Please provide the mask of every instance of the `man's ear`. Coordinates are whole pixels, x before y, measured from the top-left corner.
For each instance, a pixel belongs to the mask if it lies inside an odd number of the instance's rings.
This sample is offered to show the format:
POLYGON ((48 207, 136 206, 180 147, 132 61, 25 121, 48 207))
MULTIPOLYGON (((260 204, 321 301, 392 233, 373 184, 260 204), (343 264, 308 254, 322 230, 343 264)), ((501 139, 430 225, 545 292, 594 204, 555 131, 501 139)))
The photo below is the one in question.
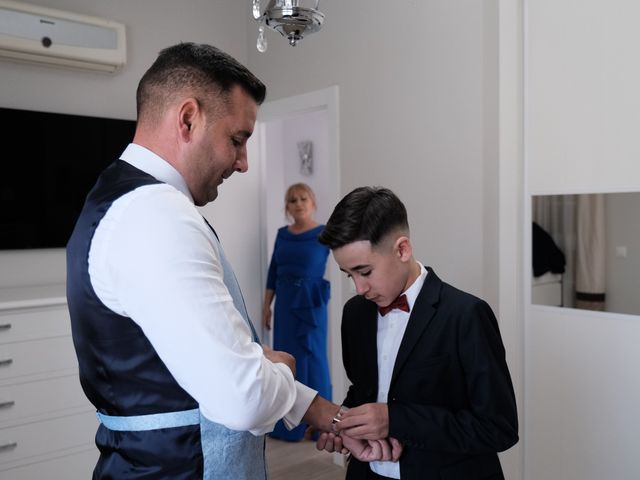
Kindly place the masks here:
POLYGON ((178 111, 178 119, 177 117, 179 137, 185 142, 190 142, 193 134, 194 125, 201 112, 197 100, 193 98, 186 98, 181 104, 178 111))
POLYGON ((394 246, 394 251, 401 261, 406 262, 412 258, 412 246, 409 237, 402 235, 396 239, 394 246))

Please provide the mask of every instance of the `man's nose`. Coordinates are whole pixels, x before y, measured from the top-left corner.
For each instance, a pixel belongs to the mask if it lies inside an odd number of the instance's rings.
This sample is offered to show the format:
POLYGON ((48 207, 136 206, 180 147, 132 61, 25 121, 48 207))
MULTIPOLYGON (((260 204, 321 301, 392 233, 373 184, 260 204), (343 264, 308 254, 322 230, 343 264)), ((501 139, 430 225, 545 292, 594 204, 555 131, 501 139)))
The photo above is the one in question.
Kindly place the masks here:
POLYGON ((248 171, 248 159, 246 149, 243 149, 239 154, 236 160, 235 169, 235 171, 242 173, 244 173, 248 171))

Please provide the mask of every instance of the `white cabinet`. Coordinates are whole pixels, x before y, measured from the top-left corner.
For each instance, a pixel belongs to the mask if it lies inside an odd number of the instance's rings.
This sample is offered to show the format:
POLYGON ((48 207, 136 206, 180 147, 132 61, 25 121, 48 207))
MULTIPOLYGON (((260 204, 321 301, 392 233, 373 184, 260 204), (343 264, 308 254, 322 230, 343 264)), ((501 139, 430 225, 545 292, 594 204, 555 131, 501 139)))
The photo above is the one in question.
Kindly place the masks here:
POLYGON ((72 342, 69 319, 63 285, 5 289, 0 289, 0 479, 25 480, 51 478, 70 480, 90 478, 99 455, 93 439, 98 425, 95 415, 95 410, 85 397, 79 383, 77 362, 72 342))

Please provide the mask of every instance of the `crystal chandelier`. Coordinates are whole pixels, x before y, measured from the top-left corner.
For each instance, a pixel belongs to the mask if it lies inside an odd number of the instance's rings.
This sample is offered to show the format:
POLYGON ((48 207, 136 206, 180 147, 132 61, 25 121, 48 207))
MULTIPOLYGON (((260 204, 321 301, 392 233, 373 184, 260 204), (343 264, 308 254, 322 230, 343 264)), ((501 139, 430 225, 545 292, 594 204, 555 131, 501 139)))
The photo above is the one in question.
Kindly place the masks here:
POLYGON ((266 9, 262 10, 261 5, 261 0, 252 0, 252 13, 259 25, 258 29, 257 50, 264 53, 267 48, 267 41, 265 35, 265 26, 275 30, 288 39, 291 46, 295 46, 306 35, 319 31, 324 20, 324 14, 318 10, 319 0, 315 0, 315 7, 300 5, 302 3, 311 3, 304 0, 262 0, 262 3, 267 3, 266 9))

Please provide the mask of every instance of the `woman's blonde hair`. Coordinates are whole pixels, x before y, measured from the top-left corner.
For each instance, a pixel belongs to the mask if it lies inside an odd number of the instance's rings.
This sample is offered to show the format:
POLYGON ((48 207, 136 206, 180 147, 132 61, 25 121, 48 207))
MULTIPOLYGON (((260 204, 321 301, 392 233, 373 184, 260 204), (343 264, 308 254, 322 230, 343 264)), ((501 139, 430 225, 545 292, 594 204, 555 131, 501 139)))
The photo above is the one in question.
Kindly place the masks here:
POLYGON ((307 194, 311 200, 315 210, 317 207, 315 194, 311 187, 305 183, 299 182, 301 183, 296 183, 289 186, 284 196, 285 214, 288 219, 291 219, 287 209, 289 198, 296 192, 303 192, 307 194))

